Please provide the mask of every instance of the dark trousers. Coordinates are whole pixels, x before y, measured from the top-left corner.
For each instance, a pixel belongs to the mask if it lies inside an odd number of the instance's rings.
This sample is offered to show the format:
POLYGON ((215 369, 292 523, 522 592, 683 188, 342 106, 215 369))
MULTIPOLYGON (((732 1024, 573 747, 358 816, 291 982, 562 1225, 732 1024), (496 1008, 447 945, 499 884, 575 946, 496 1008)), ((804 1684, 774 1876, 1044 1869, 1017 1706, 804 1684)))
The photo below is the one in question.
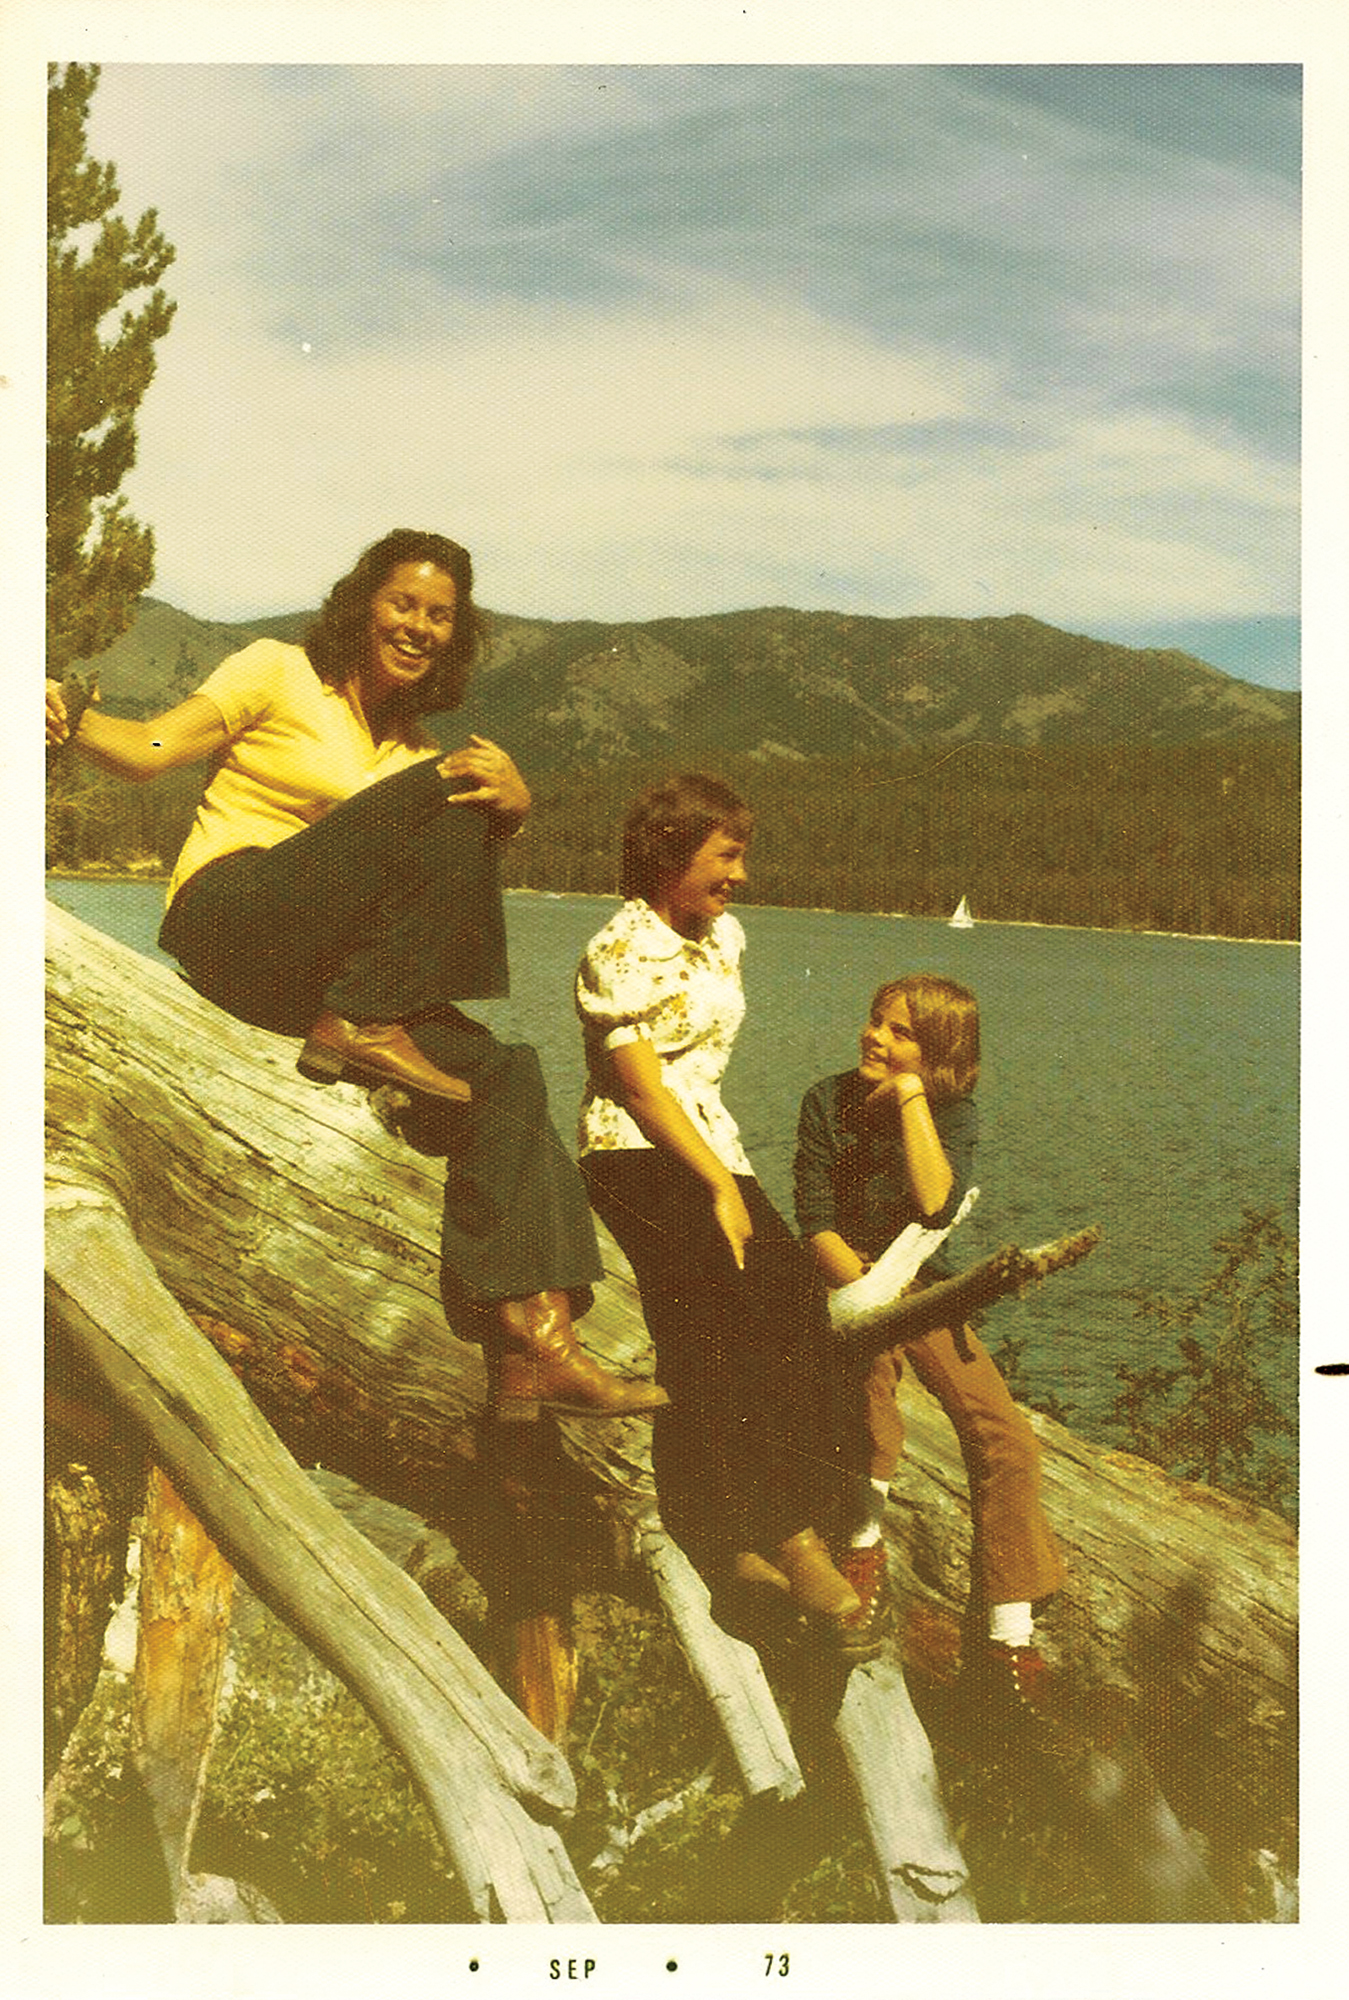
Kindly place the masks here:
POLYGON ((500 996, 509 988, 495 836, 481 809, 446 805, 447 786, 430 758, 359 792, 316 823, 268 849, 245 849, 210 863, 178 891, 161 927, 160 944, 178 959, 195 988, 236 1018, 281 1034, 304 1035, 325 1007, 358 1022, 404 1023, 433 1063, 470 1083, 474 1101, 466 1109, 419 1097, 406 1123, 411 1144, 447 1160, 442 1240, 442 1289, 453 1326, 474 1336, 471 1306, 548 1289, 567 1289, 581 1311, 602 1271, 583 1185, 553 1126, 537 1056, 526 1044, 504 1044, 453 1005, 456 1000, 500 996))
POLYGON ((751 1176, 737 1178, 754 1228, 741 1272, 714 1218, 706 1187, 681 1163, 655 1148, 589 1153, 581 1161, 590 1199, 631 1262, 657 1358, 657 1379, 668 1389, 672 1403, 654 1418, 653 1463, 663 1522, 699 1569, 716 1569, 742 1548, 768 1553, 807 1525, 827 1535, 835 1526, 845 1479, 840 1446, 842 1411, 836 1407, 831 1333, 824 1293, 813 1262, 751 1176))
POLYGON ((209 864, 180 889, 165 917, 159 943, 179 960, 195 988, 240 1020, 284 1034, 304 1035, 325 1007, 355 1021, 409 1023, 456 1000, 504 996, 509 984, 496 843, 487 814, 475 808, 446 805, 447 784, 429 758, 357 793, 302 831, 268 848, 245 848, 209 864))

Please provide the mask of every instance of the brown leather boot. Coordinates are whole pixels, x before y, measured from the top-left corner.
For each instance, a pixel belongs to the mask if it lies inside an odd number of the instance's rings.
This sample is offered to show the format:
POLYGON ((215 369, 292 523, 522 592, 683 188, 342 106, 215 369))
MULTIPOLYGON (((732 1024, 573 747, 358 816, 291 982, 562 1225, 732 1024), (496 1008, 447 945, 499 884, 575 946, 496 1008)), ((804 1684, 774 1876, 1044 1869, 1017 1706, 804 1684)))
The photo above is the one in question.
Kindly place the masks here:
POLYGON ((422 1093, 465 1104, 471 1102, 471 1088, 465 1081, 449 1076, 429 1061, 401 1024, 353 1024, 329 1011, 322 1014, 312 1027, 296 1063, 301 1074, 315 1082, 329 1084, 344 1079, 371 1087, 394 1083, 422 1093))
POLYGON ((860 1610, 861 1601, 856 1591, 835 1566, 824 1544, 814 1529, 807 1527, 780 1545, 773 1559, 789 1583, 793 1598, 803 1609, 836 1619, 841 1619, 860 1610))
POLYGON ((502 1340, 485 1343, 489 1385, 489 1411, 499 1422, 534 1421, 543 1409, 554 1415, 591 1419, 649 1416, 669 1402, 667 1392, 652 1381, 621 1380, 601 1369, 578 1345, 571 1320, 568 1293, 552 1289, 526 1298, 501 1301, 496 1310, 502 1340))
POLYGON ((790 1594, 791 1585, 786 1575, 756 1551, 742 1551, 735 1556, 732 1566, 732 1574, 736 1582, 758 1588, 769 1587, 783 1594, 790 1594))

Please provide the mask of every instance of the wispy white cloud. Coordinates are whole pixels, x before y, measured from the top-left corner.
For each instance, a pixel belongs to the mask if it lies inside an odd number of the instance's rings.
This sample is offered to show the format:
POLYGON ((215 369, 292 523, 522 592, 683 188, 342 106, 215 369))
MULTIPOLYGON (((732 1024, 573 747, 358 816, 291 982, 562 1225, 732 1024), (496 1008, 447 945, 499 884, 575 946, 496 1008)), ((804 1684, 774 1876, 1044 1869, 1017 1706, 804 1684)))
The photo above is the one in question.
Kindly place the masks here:
POLYGON ((154 204, 179 254, 169 284, 181 307, 143 413, 133 499, 158 532, 160 592, 204 614, 229 615, 313 600, 360 545, 397 520, 434 520, 473 546, 489 603, 544 615, 650 616, 772 601, 886 612, 1027 610, 1065 624, 1280 614, 1295 610, 1297 565, 1298 94, 1286 71, 1061 71, 729 66, 705 68, 106 68, 94 103, 93 147, 119 163, 128 209, 154 204))

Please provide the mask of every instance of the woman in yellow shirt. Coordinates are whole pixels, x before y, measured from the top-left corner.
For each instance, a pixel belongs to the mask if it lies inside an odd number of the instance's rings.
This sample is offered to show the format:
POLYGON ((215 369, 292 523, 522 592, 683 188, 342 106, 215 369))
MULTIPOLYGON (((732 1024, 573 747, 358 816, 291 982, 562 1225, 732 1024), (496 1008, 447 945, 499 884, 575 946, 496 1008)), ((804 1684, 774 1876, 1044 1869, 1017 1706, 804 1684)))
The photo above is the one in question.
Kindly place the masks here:
POLYGON ((524 823, 531 795, 509 755, 478 734, 446 756, 423 733, 422 716, 458 707, 484 636, 467 550, 437 533, 397 529, 370 548, 333 588, 302 647, 264 638, 223 662, 188 700, 145 722, 69 710, 56 683, 47 685, 47 738, 132 781, 205 760, 210 777, 172 877, 160 940, 204 996, 244 1022, 304 1039, 298 1063, 305 1076, 410 1090, 417 1145, 449 1155, 442 1236, 442 1289, 452 1326, 485 1345, 494 1411, 503 1419, 535 1416, 540 1406, 591 1417, 644 1414, 668 1400, 653 1384, 621 1381, 598 1368, 577 1346, 571 1316, 587 1307, 602 1270, 582 1182, 553 1128, 536 1053, 524 1044, 502 1044, 454 1003, 507 992, 505 934, 497 865, 500 842, 524 823))

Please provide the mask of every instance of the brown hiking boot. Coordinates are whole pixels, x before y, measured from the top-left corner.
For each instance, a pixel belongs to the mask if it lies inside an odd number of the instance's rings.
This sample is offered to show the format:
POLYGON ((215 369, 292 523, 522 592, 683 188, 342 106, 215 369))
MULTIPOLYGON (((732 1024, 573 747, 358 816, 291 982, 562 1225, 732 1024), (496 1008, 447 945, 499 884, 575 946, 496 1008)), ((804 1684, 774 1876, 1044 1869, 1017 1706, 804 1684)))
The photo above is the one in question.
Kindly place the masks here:
POLYGON ((986 1640, 977 1645, 961 1672, 961 1688, 965 1698, 992 1722, 1013 1722, 1051 1719, 1056 1706, 1056 1685, 1053 1673, 1035 1646, 1017 1646, 986 1640))

